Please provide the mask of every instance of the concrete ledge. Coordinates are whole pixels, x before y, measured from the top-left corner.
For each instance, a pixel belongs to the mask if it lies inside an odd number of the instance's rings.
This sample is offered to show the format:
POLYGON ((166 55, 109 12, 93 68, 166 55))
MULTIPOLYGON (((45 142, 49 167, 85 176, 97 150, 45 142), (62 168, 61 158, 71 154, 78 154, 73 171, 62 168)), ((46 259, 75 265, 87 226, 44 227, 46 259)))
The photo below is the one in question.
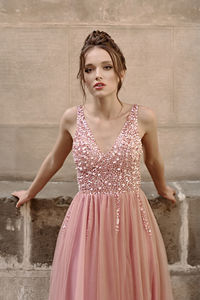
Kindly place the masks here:
MULTIPOLYGON (((67 181, 67 182, 62 181, 57 182, 51 181, 47 183, 47 184, 40 193, 37 194, 37 198, 52 198, 61 196, 66 195, 73 197, 78 190, 77 182, 71 182, 67 181)), ((176 189, 178 193, 178 198, 180 198, 182 192, 186 196, 200 196, 200 180, 195 180, 191 181, 168 181, 168 184, 176 189)), ((31 182, 27 181, 0 181, 0 197, 11 197, 11 192, 15 190, 26 189, 30 186, 31 182)), ((142 182, 141 185, 142 190, 144 191, 148 199, 153 199, 158 196, 155 188, 152 182, 142 182)))

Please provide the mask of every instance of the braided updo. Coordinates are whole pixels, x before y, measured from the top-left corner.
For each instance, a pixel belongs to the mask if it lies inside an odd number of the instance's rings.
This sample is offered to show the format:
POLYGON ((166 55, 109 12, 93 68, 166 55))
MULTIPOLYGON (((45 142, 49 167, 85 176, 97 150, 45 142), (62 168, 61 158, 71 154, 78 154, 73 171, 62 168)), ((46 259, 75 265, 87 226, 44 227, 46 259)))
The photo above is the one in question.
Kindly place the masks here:
POLYGON ((79 78, 82 91, 83 91, 84 98, 85 100, 86 96, 84 84, 84 77, 85 59, 85 55, 88 50, 96 46, 105 50, 108 52, 112 60, 114 70, 117 75, 119 79, 117 91, 117 96, 118 98, 118 93, 122 85, 121 77, 121 73, 127 69, 126 67, 126 63, 125 58, 120 49, 111 37, 110 35, 103 31, 96 30, 89 34, 85 40, 84 44, 81 50, 80 57, 79 67, 79 71, 77 75, 77 78, 79 78))

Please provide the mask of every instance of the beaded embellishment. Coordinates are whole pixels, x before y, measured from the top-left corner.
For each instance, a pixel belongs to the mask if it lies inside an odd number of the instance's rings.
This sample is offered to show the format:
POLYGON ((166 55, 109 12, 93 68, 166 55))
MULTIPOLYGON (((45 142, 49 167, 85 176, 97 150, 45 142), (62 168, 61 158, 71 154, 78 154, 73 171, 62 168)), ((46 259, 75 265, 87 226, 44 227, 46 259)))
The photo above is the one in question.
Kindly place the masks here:
POLYGON ((139 190, 138 187, 136 193, 139 204, 141 215, 142 219, 145 229, 150 236, 152 235, 152 231, 149 223, 148 220, 145 209, 144 208, 139 194, 139 190))
POLYGON ((108 152, 104 153, 100 150, 85 118, 83 107, 82 105, 77 106, 77 126, 73 142, 72 152, 77 172, 77 178, 79 190, 85 193, 93 194, 100 193, 104 193, 114 195, 116 211, 115 231, 119 233, 120 225, 120 193, 131 191, 136 191, 139 203, 142 220, 146 231, 151 235, 151 229, 147 218, 146 213, 139 195, 139 188, 141 183, 140 166, 140 161, 142 153, 142 145, 140 137, 138 133, 137 115, 138 111, 138 105, 134 103, 123 126, 112 147, 108 152))
POLYGON ((72 201, 68 209, 64 220, 62 225, 62 229, 65 229, 66 228, 68 223, 71 216, 72 206, 73 208, 74 202, 72 201))

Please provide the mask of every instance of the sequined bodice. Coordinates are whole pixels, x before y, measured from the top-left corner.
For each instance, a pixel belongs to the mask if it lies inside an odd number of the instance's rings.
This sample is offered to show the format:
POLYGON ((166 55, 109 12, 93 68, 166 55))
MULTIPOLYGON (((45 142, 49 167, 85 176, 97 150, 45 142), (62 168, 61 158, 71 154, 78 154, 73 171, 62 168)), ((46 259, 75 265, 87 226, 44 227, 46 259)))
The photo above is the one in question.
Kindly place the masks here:
POLYGON ((103 193, 113 195, 116 202, 116 224, 115 228, 117 233, 119 231, 120 211, 120 194, 124 192, 134 191, 138 200, 144 226, 149 235, 151 235, 151 229, 147 218, 146 213, 139 195, 139 190, 141 182, 140 167, 140 161, 142 153, 142 143, 138 131, 138 105, 134 104, 121 130, 112 147, 108 152, 104 153, 100 150, 90 129, 85 118, 83 107, 82 105, 77 106, 77 123, 76 132, 74 137, 72 150, 74 161, 76 166, 79 191, 90 194, 103 193))
POLYGON ((112 148, 107 153, 103 153, 99 148, 91 131, 86 121, 82 105, 77 106, 77 126, 73 144, 73 153, 74 161, 76 165, 79 190, 97 194, 98 192, 116 194, 127 191, 134 190, 140 185, 140 159, 142 152, 142 146, 138 131, 137 117, 138 105, 134 104, 112 148))

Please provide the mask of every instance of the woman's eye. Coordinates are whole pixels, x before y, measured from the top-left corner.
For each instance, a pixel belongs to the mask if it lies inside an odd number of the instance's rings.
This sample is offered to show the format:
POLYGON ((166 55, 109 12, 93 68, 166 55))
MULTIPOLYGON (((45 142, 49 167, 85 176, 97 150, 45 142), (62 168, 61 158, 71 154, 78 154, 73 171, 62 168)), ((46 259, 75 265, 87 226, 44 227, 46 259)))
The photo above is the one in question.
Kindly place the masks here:
POLYGON ((86 68, 85 71, 87 73, 91 72, 92 69, 90 68, 86 68))
MULTIPOLYGON (((107 70, 113 69, 111 68, 113 67, 109 65, 107 66, 102 67, 107 70)), ((86 68, 85 71, 87 73, 89 73, 94 69, 90 68, 86 68)))
POLYGON ((108 66, 110 65, 106 66, 103 68, 110 70, 108 69, 112 69, 112 66, 108 66))

